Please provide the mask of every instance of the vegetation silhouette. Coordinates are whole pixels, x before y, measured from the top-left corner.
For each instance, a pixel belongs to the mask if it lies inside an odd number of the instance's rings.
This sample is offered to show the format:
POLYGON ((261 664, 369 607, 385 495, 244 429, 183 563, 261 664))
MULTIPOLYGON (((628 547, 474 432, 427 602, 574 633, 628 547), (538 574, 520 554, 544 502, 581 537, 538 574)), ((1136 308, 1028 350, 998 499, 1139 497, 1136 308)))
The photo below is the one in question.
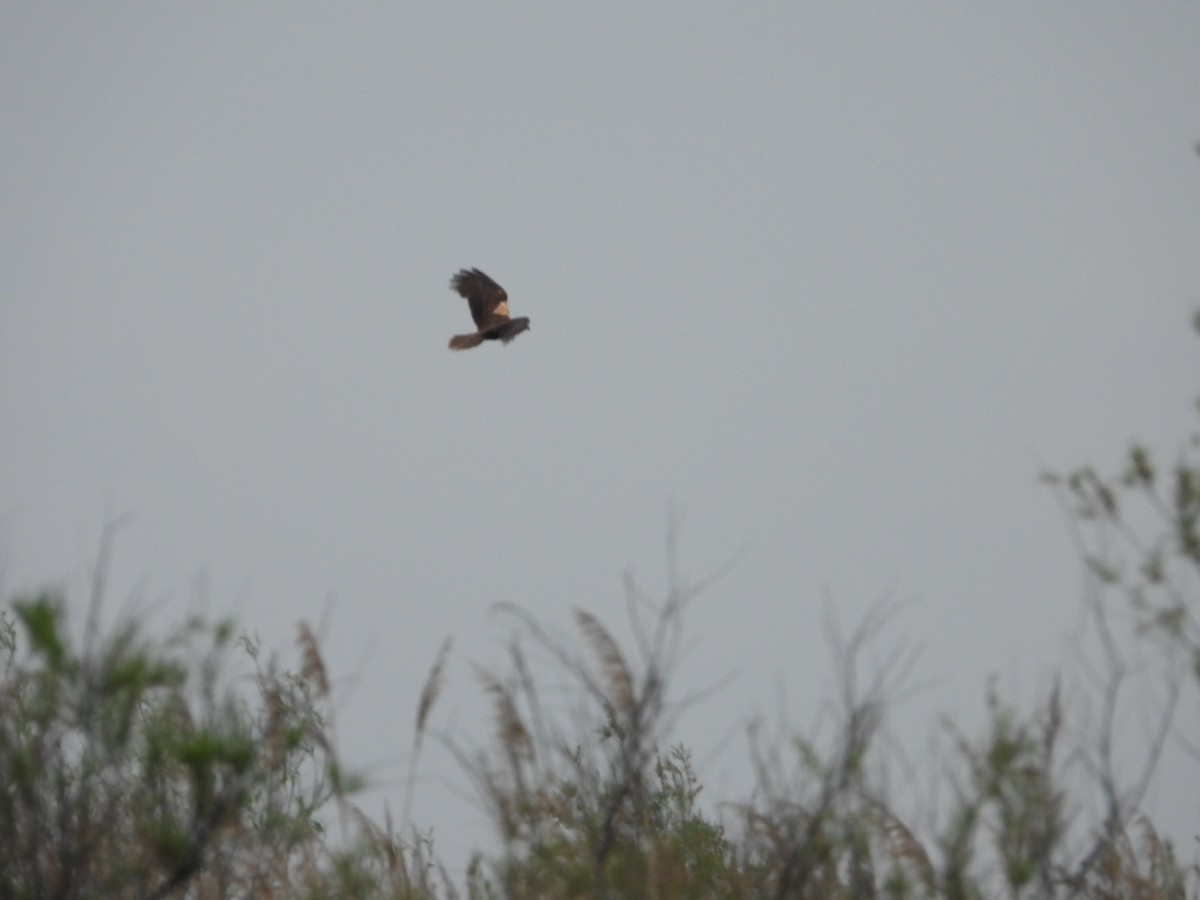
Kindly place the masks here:
MULTIPOLYGON (((228 621, 190 620, 164 638, 151 638, 132 616, 103 631, 99 624, 111 530, 103 535, 82 640, 72 640, 66 596, 52 589, 16 596, 0 615, 0 898, 773 898, 1183 898, 1200 896, 1200 873, 1140 810, 1168 743, 1178 736, 1193 763, 1200 763, 1200 746, 1179 730, 1180 709, 1195 709, 1200 679, 1200 435, 1193 433, 1175 461, 1165 465, 1137 444, 1112 476, 1088 467, 1043 476, 1063 505, 1087 574, 1085 603, 1094 638, 1086 682, 1069 689, 1058 681, 1028 713, 1003 697, 994 679, 982 684, 987 726, 974 736, 945 721, 953 752, 932 777, 947 798, 926 822, 891 802, 884 777, 895 748, 882 739, 884 714, 902 687, 910 659, 901 646, 872 669, 866 663, 899 609, 881 603, 846 635, 829 628, 839 686, 831 702, 833 733, 768 740, 752 729, 746 763, 757 787, 742 800, 701 807, 702 787, 688 750, 671 736, 683 707, 670 693, 689 602, 705 585, 688 586, 676 572, 670 549, 668 596, 655 604, 630 581, 625 594, 633 636, 626 646, 592 612, 574 611, 575 635, 557 635, 524 609, 503 609, 512 632, 502 670, 475 669, 494 716, 493 736, 480 745, 442 738, 470 778, 497 836, 496 847, 479 849, 462 878, 452 877, 411 815, 411 786, 400 823, 369 818, 354 801, 367 782, 344 763, 335 738, 330 677, 316 637, 303 621, 297 628, 298 671, 290 671, 228 621), (1118 765, 1118 738, 1150 715, 1143 732, 1132 776, 1118 765), (229 674, 231 655, 253 667, 250 691, 229 674), (1139 650, 1156 662, 1153 670, 1126 663, 1139 650), (1143 680, 1161 687, 1128 706, 1143 680)), ((420 687, 411 758, 413 770, 433 723, 451 648, 446 641, 420 687)))

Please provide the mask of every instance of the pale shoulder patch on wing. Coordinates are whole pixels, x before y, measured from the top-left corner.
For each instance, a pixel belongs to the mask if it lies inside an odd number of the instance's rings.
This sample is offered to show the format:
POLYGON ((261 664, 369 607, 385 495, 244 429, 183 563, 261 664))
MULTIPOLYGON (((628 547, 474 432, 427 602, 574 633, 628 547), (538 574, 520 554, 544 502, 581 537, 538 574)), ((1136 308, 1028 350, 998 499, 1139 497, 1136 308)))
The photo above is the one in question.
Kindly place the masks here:
POLYGON ((507 299, 502 299, 492 310, 493 313, 505 317, 509 317, 509 310, 507 302, 507 299))

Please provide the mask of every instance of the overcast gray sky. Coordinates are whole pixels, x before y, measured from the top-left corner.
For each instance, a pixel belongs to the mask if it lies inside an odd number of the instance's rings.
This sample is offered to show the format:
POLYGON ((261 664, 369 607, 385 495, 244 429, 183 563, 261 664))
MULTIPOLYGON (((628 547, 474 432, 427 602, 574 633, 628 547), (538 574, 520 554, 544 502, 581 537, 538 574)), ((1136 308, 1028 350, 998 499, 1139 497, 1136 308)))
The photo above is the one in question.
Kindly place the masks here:
MULTIPOLYGON (((717 785, 736 781, 744 743, 728 734, 755 712, 774 715, 782 683, 798 723, 809 720, 831 684, 820 617, 825 591, 847 623, 886 593, 916 598, 895 633, 927 644, 917 674, 934 682, 904 709, 926 729, 938 709, 970 717, 990 671, 1029 703, 1046 685, 1079 618, 1080 572, 1062 515, 1036 477, 1040 468, 1114 462, 1132 437, 1176 452, 1199 374, 1188 320, 1200 297, 1200 7, 1193 3, 625 4, 6 4, 0 6, 0 550, 6 592, 51 581, 79 588, 107 514, 131 513, 116 543, 112 594, 157 603, 160 622, 196 607, 198 589, 214 613, 233 611, 271 647, 289 648, 296 619, 317 620, 335 596, 325 648, 333 671, 357 679, 338 724, 348 757, 402 774, 420 684, 444 635, 458 642, 439 726, 484 735, 488 725, 465 659, 495 659, 499 632, 485 612, 497 601, 518 602, 558 625, 580 604, 622 629, 622 571, 661 591, 667 503, 684 509, 681 566, 697 578, 740 552, 739 564, 693 608, 681 692, 735 673, 682 727, 717 785), (531 316, 533 329, 512 344, 450 354, 447 338, 470 327, 466 305, 446 285, 462 266, 480 266, 508 289, 513 314, 531 316)), ((433 750, 416 815, 444 835, 460 827, 465 779, 433 750)))

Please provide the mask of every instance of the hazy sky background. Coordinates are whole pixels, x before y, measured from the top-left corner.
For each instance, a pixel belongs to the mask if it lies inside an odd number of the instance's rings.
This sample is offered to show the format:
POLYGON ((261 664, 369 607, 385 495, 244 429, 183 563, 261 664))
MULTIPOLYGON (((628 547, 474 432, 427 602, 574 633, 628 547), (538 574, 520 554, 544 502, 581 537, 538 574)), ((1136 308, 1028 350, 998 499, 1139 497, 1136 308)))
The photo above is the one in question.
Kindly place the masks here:
MULTIPOLYGON (((445 635, 457 644, 436 724, 452 734, 486 736, 491 723, 467 660, 496 661, 503 632, 486 613, 498 600, 520 603, 559 627, 582 605, 624 633, 623 571, 662 592, 667 504, 684 509, 680 565, 697 578, 741 552, 739 564, 692 609, 680 694, 733 672, 733 680, 682 722, 716 796, 741 784, 745 746, 737 728, 758 712, 774 718, 782 689, 795 723, 809 722, 832 684, 820 614, 827 595, 847 624, 885 594, 917 598, 893 634, 926 645, 916 675, 933 683, 898 711, 924 735, 940 710, 977 722, 987 673, 1028 704, 1048 685, 1080 616, 1080 572, 1063 516, 1036 476, 1042 468, 1115 463, 1132 437, 1175 454, 1200 373, 1189 318, 1200 297, 1200 6, 1190 2, 1009 4, 513 4, 2 4, 0 15, 0 547, 5 592, 51 582, 80 590, 107 515, 131 513, 115 544, 111 606, 154 604, 164 626, 200 605, 238 619, 291 660, 294 622, 332 612, 324 650, 348 692, 338 725, 347 756, 389 779, 403 776, 420 685, 445 635), (445 342, 470 326, 466 305, 446 284, 462 266, 479 266, 507 288, 513 313, 532 317, 532 331, 511 344, 451 355, 445 342)), ((467 781, 434 745, 423 763, 416 817, 448 845, 483 818, 458 797, 467 781)))

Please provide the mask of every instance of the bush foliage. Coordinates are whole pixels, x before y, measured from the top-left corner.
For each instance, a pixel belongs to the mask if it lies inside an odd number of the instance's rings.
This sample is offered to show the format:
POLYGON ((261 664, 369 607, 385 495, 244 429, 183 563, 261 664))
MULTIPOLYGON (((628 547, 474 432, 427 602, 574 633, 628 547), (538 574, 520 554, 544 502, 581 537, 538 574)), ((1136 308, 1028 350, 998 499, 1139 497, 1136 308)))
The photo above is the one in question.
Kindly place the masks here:
MULTIPOLYGON (((1168 741, 1179 738, 1180 710, 1195 711, 1200 680, 1200 438, 1193 436, 1174 464, 1162 465, 1138 444, 1111 478, 1090 468, 1045 476, 1064 503, 1090 576, 1086 600, 1100 654, 1087 703, 1066 703, 1059 684, 1026 714, 1004 698, 993 681, 984 686, 987 726, 974 736, 944 722, 953 751, 941 770, 927 773, 947 799, 922 820, 890 803, 883 778, 892 751, 880 733, 904 655, 867 677, 862 656, 894 609, 881 605, 844 639, 833 636, 838 681, 834 734, 766 742, 754 732, 747 761, 757 786, 750 797, 720 807, 698 802, 703 790, 687 749, 671 737, 680 709, 668 694, 691 590, 676 579, 665 601, 651 606, 629 586, 634 639, 624 647, 595 615, 577 610, 574 637, 554 636, 526 612, 509 608, 513 639, 503 671, 477 671, 494 715, 494 735, 479 747, 446 742, 470 778, 495 830, 496 845, 476 854, 462 879, 450 876, 421 832, 409 824, 373 821, 353 803, 363 782, 342 763, 334 738, 329 676, 309 626, 298 625, 299 665, 290 672, 227 622, 190 621, 167 637, 151 637, 132 619, 102 633, 96 622, 102 591, 98 579, 81 639, 72 638, 65 597, 51 590, 14 598, 0 617, 0 898, 765 898, 1180 898, 1200 896, 1200 872, 1139 810, 1168 741), (1163 684, 1135 776, 1123 779, 1116 761, 1124 694, 1137 673, 1124 662, 1129 645, 1152 647, 1163 684), (569 684, 567 701, 545 702, 541 688, 549 678, 569 684), (1133 608, 1136 632, 1122 635, 1113 612, 1133 608), (1073 723, 1065 710, 1083 706, 1100 713, 1073 723), (230 674, 234 662, 251 670, 250 688, 230 674)), ((446 643, 419 695, 413 765, 437 700, 450 646, 446 643)))

